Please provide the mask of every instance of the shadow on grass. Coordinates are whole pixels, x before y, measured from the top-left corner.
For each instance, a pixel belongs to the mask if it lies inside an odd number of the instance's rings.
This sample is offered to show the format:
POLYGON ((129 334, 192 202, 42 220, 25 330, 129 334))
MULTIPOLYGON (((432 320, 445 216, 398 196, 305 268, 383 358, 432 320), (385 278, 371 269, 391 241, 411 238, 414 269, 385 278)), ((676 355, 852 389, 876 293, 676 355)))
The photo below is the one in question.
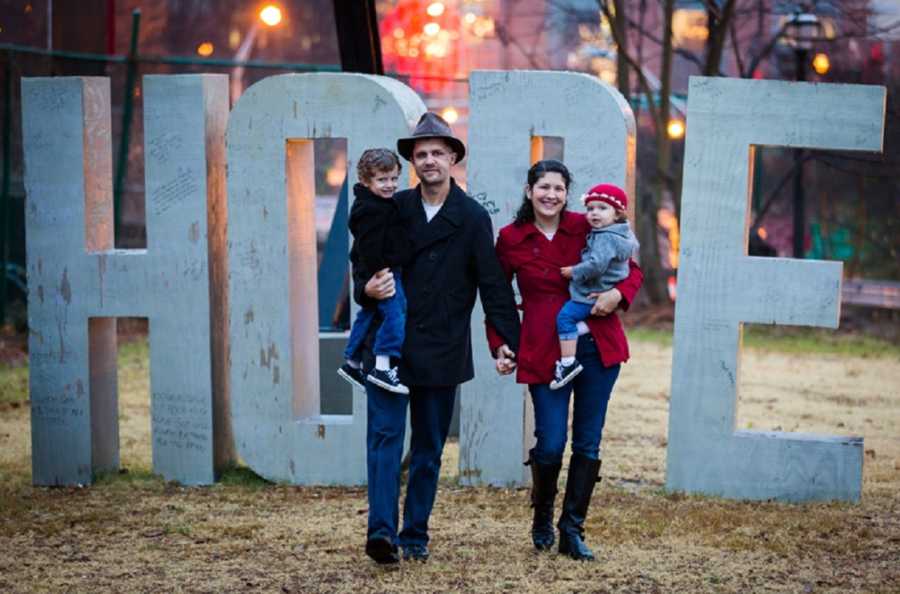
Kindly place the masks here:
MULTIPOLYGON (((155 474, 149 469, 130 469, 124 468, 119 470, 95 474, 93 487, 133 487, 152 490, 159 490, 185 487, 190 488, 190 486, 183 485, 177 481, 167 481, 160 475, 155 474)), ((224 468, 214 484, 215 486, 234 487, 257 490, 272 486, 273 484, 255 473, 249 467, 233 465, 224 468)))
POLYGON ((233 486, 246 488, 256 490, 262 489, 273 485, 274 484, 261 477, 248 467, 244 466, 233 465, 225 468, 221 473, 216 483, 225 486, 233 486))
POLYGON ((134 489, 154 491, 162 491, 166 485, 166 481, 162 476, 154 474, 150 469, 136 469, 121 468, 121 469, 107 472, 103 472, 95 474, 92 487, 97 488, 102 488, 107 487, 115 489, 134 489))

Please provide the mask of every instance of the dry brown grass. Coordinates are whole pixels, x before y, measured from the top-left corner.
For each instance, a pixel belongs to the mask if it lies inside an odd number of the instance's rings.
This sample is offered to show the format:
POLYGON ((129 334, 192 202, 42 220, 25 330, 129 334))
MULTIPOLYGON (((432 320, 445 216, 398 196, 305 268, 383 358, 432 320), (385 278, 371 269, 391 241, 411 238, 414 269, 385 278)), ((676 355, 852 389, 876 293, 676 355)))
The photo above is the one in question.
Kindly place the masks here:
POLYGON ((139 349, 123 353, 122 460, 129 473, 104 478, 92 488, 46 489, 29 486, 30 444, 28 406, 0 407, 0 592, 176 591, 381 592, 900 592, 900 360, 896 356, 869 358, 828 355, 777 354, 764 349, 744 351, 738 427, 864 435, 866 446, 863 499, 859 505, 748 503, 666 494, 663 490, 671 351, 656 342, 634 341, 632 362, 624 368, 611 405, 604 443, 604 481, 595 494, 586 536, 599 552, 599 563, 581 564, 553 554, 534 554, 528 538, 529 513, 526 490, 460 488, 455 484, 457 445, 448 445, 437 504, 431 521, 432 559, 426 564, 406 563, 387 569, 373 565, 362 553, 366 519, 365 489, 301 488, 263 484, 241 470, 229 472, 223 482, 208 488, 183 488, 152 477, 146 470, 150 461, 146 368, 139 349))

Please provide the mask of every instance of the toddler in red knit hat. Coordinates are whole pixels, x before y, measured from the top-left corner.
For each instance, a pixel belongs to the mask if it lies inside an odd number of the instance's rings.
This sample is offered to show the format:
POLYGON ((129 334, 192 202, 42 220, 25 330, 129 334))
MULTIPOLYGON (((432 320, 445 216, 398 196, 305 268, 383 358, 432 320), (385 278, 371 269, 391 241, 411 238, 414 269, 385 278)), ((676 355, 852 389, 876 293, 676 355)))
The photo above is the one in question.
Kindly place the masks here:
POLYGON ((566 385, 583 370, 575 357, 578 334, 588 332, 584 321, 590 314, 595 301, 589 295, 609 290, 629 275, 628 261, 639 245, 626 219, 628 198, 624 190, 612 184, 597 184, 581 197, 586 210, 586 218, 592 228, 587 237, 586 246, 582 251, 580 264, 561 268, 561 274, 570 281, 570 298, 557 315, 557 329, 560 339, 561 359, 557 361, 554 379, 549 385, 552 390, 566 385), (583 332, 579 332, 579 326, 583 327, 583 332))

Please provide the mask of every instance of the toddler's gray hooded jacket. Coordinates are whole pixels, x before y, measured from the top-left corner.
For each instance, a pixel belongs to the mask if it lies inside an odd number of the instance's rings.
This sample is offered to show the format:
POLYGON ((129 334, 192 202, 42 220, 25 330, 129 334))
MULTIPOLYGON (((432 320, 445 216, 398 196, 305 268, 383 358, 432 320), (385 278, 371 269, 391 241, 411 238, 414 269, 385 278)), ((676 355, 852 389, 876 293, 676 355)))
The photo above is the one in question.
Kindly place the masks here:
POLYGON ((592 304, 596 301, 587 297, 591 293, 606 292, 629 275, 628 261, 639 245, 627 222, 615 223, 606 227, 592 230, 587 237, 587 245, 582 251, 580 263, 574 266, 570 287, 571 300, 581 303, 592 304))

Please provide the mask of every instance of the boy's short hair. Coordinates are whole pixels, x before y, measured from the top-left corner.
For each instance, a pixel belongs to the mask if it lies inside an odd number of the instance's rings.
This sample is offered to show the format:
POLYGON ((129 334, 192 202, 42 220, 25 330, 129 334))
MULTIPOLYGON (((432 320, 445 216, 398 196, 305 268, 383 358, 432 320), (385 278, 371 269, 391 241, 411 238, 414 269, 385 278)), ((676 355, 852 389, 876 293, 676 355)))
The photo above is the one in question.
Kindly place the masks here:
POLYGON ((360 182, 365 183, 369 181, 379 172, 386 172, 397 168, 398 174, 402 169, 398 155, 391 150, 386 148, 365 149, 360 158, 357 167, 358 178, 360 182))

